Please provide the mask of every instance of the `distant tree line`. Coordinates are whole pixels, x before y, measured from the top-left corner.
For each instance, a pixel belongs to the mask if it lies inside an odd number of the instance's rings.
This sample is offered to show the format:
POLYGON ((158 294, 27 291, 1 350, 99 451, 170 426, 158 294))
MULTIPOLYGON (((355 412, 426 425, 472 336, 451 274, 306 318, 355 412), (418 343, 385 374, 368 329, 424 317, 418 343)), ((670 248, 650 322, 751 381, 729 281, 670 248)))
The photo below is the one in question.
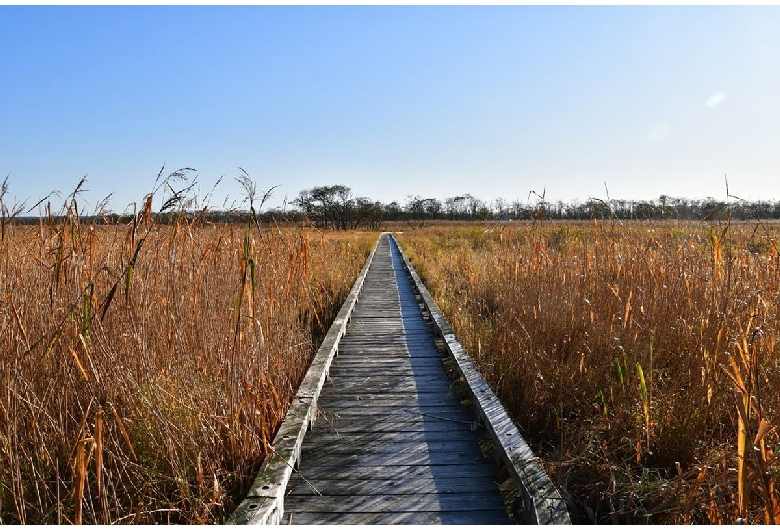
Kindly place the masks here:
MULTIPOLYGON (((544 197, 532 194, 527 201, 498 199, 488 203, 469 194, 440 199, 409 195, 403 203, 395 201, 386 203, 355 195, 350 187, 342 185, 317 186, 301 191, 291 203, 292 208, 272 208, 256 213, 257 220, 264 223, 282 222, 308 225, 323 229, 341 230, 362 228, 379 229, 384 222, 404 222, 421 226, 430 221, 449 220, 458 221, 564 220, 616 219, 621 220, 724 220, 730 215, 735 220, 780 219, 780 201, 747 201, 730 197, 728 201, 711 198, 687 199, 663 195, 653 200, 595 199, 564 201, 546 201, 544 197)), ((236 209, 224 211, 205 208, 199 211, 181 211, 155 215, 157 222, 165 224, 174 222, 183 215, 190 219, 211 222, 238 222, 247 219, 247 212, 236 209)), ((119 223, 132 220, 132 216, 126 214, 105 213, 88 218, 96 222, 119 223)), ((39 222, 38 217, 11 216, 21 223, 39 222)), ((4 210, 2 217, 8 221, 8 212, 4 210)))
POLYGON ((410 195, 402 204, 396 201, 385 203, 354 195, 349 187, 337 185, 317 187, 301 191, 292 204, 297 209, 286 212, 271 209, 263 214, 266 219, 284 217, 310 223, 320 228, 345 229, 362 227, 377 228, 384 221, 406 222, 418 224, 438 220, 477 221, 499 221, 545 219, 556 220, 588 220, 592 219, 647 220, 675 219, 680 220, 724 220, 730 215, 735 220, 768 219, 780 219, 780 201, 747 201, 730 197, 728 201, 711 198, 699 199, 687 199, 662 195, 656 200, 590 199, 583 201, 549 201, 535 194, 528 201, 497 199, 489 203, 468 194, 441 199, 410 195))

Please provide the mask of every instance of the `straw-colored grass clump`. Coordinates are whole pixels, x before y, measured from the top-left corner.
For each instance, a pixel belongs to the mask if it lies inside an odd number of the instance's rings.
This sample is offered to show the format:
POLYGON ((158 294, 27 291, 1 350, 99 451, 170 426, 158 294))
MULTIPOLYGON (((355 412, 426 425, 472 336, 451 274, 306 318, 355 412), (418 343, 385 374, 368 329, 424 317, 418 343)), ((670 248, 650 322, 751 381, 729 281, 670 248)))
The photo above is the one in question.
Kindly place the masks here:
POLYGON ((350 288, 377 235, 365 233, 327 234, 248 223, 219 225, 172 215, 167 226, 158 223, 147 208, 127 225, 85 225, 71 207, 63 218, 43 217, 37 226, 16 226, 4 219, 0 255, 0 523, 143 523, 166 522, 204 523, 218 521, 233 508, 237 495, 270 450, 270 441, 320 340, 350 288))
POLYGON ((580 224, 534 223, 505 226, 440 226, 403 233, 398 236, 462 341, 523 431, 566 497, 575 519, 584 522, 772 522, 780 519, 780 499, 775 490, 777 432, 774 426, 780 412, 780 352, 777 339, 780 328, 780 263, 775 238, 777 227, 769 224, 615 222, 580 224))

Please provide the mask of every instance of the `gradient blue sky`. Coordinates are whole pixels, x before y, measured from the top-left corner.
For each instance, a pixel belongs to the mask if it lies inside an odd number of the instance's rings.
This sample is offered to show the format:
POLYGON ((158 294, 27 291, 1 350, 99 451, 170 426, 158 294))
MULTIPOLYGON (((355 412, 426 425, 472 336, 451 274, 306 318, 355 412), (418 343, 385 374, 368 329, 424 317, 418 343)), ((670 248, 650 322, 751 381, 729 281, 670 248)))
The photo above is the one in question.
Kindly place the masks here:
POLYGON ((497 197, 526 200, 530 190, 546 190, 548 200, 605 198, 604 181, 612 198, 651 199, 663 194, 692 198, 725 197, 724 173, 732 194, 751 199, 779 199, 780 191, 780 7, 558 7, 554 6, 452 7, 268 7, 143 7, 0 6, 0 178, 9 175, 11 198, 36 200, 55 188, 67 193, 86 174, 89 204, 114 191, 113 208, 119 212, 148 193, 163 162, 167 169, 195 167, 204 194, 221 175, 226 175, 212 203, 240 197, 239 165, 264 189, 279 184, 272 205, 315 185, 343 183, 360 195, 387 202, 413 195, 442 198, 468 192, 488 202, 497 197))

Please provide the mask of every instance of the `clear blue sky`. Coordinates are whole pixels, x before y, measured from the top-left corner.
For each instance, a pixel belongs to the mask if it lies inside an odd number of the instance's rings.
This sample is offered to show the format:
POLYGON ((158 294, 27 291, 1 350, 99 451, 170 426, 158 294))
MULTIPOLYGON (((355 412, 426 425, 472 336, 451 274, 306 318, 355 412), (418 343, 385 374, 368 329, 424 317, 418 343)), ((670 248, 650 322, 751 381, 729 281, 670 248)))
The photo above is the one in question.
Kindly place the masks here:
POLYGON ((0 6, 0 178, 9 175, 11 198, 36 200, 54 188, 67 193, 86 174, 89 204, 114 191, 114 211, 147 194, 163 162, 167 169, 195 167, 204 194, 221 175, 225 175, 212 204, 239 197, 238 166, 245 168, 262 189, 278 185, 273 205, 311 186, 340 183, 371 199, 403 202, 407 195, 444 198, 468 192, 488 202, 497 197, 526 200, 530 190, 546 190, 548 200, 605 198, 604 181, 612 198, 651 199, 661 195, 725 198, 724 173, 733 194, 748 198, 780 199, 780 7, 352 7, 142 7, 0 6))

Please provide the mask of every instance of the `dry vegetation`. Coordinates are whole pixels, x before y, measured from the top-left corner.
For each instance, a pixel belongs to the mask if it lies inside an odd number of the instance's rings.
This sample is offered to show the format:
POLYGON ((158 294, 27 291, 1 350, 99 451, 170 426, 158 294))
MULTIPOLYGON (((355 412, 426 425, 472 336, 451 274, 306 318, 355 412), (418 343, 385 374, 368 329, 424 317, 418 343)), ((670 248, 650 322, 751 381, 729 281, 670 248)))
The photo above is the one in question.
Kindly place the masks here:
POLYGON ((780 352, 777 339, 780 328, 780 263, 775 238, 780 226, 763 224, 614 222, 572 224, 448 225, 409 231, 397 236, 458 334, 566 497, 575 521, 605 523, 690 523, 776 522, 780 515, 780 498, 775 491, 777 431, 774 427, 780 412, 780 352))
POLYGON ((64 219, 42 218, 38 226, 13 226, 4 213, 0 257, 0 523, 218 523, 230 510, 269 449, 268 445, 312 356, 375 241, 378 234, 349 232, 338 234, 260 226, 251 216, 245 224, 211 225, 172 214, 170 226, 162 226, 151 216, 151 201, 129 226, 86 225, 79 219, 75 194, 67 203, 64 219))

